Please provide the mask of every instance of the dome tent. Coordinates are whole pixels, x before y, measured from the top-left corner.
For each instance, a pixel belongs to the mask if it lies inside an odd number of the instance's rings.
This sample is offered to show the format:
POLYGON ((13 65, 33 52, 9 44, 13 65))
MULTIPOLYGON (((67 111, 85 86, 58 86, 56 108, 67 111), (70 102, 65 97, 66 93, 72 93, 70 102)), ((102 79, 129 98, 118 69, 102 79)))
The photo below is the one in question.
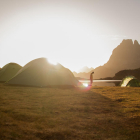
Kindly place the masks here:
POLYGON ((132 79, 128 82, 127 87, 140 87, 140 81, 137 79, 132 79))
POLYGON ((0 82, 4 82, 10 79, 22 68, 19 64, 13 63, 9 63, 7 64, 0 69, 0 82))
POLYGON ((133 76, 129 76, 125 77, 122 81, 120 85, 122 87, 140 87, 140 81, 133 76))
POLYGON ((47 86, 51 86, 68 85, 74 86, 78 85, 79 82, 74 76, 70 70, 62 66, 61 64, 53 65, 48 62, 46 58, 40 58, 33 60, 25 65, 11 80, 7 81, 7 83, 12 84, 18 85, 33 86, 38 86, 42 87, 47 86))

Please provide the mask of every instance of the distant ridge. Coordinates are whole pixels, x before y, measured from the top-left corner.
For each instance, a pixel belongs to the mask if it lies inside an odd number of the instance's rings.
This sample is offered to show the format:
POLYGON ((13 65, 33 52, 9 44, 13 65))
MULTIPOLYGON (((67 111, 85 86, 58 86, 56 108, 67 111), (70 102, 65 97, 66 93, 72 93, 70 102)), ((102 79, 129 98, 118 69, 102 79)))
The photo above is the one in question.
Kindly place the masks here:
POLYGON ((85 66, 78 71, 79 73, 82 72, 86 72, 87 73, 95 69, 91 67, 92 68, 90 68, 86 66, 85 66))
MULTIPOLYGON (((108 77, 114 77, 116 73, 122 70, 133 69, 135 69, 140 68, 140 45, 137 40, 133 41, 135 42, 133 43, 132 39, 126 39, 128 40, 123 40, 113 51, 111 56, 110 57, 109 61, 102 66, 95 68, 94 73, 94 79, 98 79, 108 77)), ((84 73, 80 73, 75 75, 76 77, 89 78, 90 72, 86 74, 84 73)))
POLYGON ((115 80, 121 80, 127 76, 133 76, 140 80, 140 68, 132 70, 124 70, 118 72, 118 74, 117 72, 113 78, 115 80))

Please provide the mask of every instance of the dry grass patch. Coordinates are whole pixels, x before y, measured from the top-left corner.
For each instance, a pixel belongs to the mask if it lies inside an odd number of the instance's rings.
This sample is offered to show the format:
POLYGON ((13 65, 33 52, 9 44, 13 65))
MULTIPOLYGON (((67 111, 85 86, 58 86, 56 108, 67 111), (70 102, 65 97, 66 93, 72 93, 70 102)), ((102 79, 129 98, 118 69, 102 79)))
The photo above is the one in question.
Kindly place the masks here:
POLYGON ((94 87, 89 90, 74 88, 41 88, 29 87, 9 86, 1 84, 0 85, 0 135, 1 139, 7 140, 11 139, 18 140, 32 140, 30 139, 39 140, 71 140, 75 139, 80 140, 119 140, 140 139, 139 129, 140 127, 140 112, 138 107, 140 106, 139 97, 140 92, 139 92, 138 88, 131 88, 109 87, 94 87))

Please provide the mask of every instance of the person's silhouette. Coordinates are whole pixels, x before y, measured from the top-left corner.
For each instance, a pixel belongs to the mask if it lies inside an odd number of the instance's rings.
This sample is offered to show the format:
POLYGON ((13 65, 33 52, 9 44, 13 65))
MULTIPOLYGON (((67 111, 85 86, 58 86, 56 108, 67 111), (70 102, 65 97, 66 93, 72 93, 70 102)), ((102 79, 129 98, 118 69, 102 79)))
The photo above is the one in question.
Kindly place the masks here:
POLYGON ((90 86, 92 86, 93 80, 93 76, 94 72, 93 71, 90 75, 90 86))

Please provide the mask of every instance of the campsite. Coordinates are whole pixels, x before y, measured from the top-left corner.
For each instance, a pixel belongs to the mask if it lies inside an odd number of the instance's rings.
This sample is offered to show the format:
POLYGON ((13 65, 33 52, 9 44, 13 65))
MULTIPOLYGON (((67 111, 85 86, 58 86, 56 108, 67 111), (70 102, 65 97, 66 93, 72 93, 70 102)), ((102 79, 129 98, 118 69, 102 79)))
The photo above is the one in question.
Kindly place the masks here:
POLYGON ((7 140, 11 139, 18 140, 32 140, 30 139, 39 140, 86 140, 136 140, 140 139, 140 100, 139 102, 140 95, 140 91, 138 87, 104 87, 94 86, 90 89, 82 88, 68 88, 64 87, 58 88, 59 87, 54 88, 50 87, 47 88, 7 85, 1 82, 0 87, 0 136, 1 140, 7 140))
POLYGON ((48 62, 47 58, 38 58, 29 62, 23 67, 15 63, 9 63, 0 69, 0 77, 1 81, 0 86, 0 138, 3 140, 15 139, 13 140, 32 140, 30 139, 39 140, 86 140, 101 140, 106 139, 117 140, 136 140, 140 139, 140 93, 139 89, 140 81, 133 76, 128 76, 123 79, 119 86, 101 86, 86 84, 87 86, 78 81, 71 71, 60 64, 59 63, 55 65, 48 62))
POLYGON ((48 0, 0 0, 0 140, 140 140, 140 48, 140 0, 48 0))

